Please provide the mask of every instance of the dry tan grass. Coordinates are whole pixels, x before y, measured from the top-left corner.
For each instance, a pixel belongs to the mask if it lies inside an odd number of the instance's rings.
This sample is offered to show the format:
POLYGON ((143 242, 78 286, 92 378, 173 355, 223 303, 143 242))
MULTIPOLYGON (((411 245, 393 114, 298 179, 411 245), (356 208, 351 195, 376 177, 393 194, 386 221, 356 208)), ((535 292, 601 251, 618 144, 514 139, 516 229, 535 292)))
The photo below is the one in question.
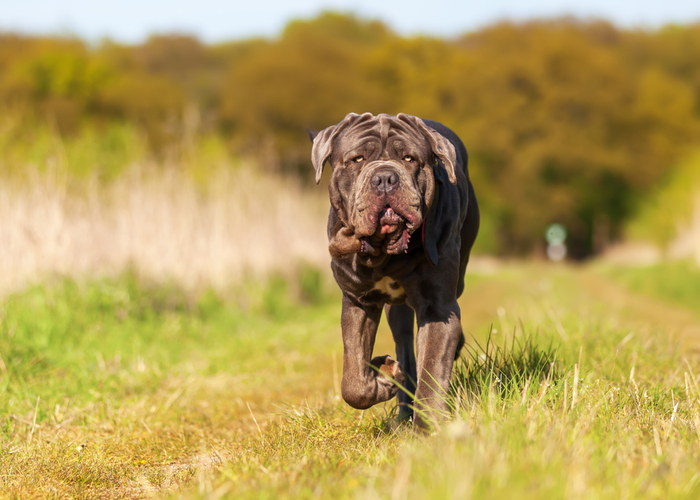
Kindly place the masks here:
POLYGON ((203 186, 178 169, 143 165, 133 167, 118 179, 107 185, 100 185, 95 181, 73 181, 54 169, 44 174, 32 174, 28 182, 0 182, 0 292, 6 293, 51 275, 68 275, 75 278, 118 273, 129 267, 146 278, 176 281, 187 287, 212 286, 220 290, 248 273, 257 274, 279 271, 302 262, 326 268, 329 260, 325 232, 327 197, 323 189, 311 193, 292 181, 257 172, 253 167, 219 168, 203 186))

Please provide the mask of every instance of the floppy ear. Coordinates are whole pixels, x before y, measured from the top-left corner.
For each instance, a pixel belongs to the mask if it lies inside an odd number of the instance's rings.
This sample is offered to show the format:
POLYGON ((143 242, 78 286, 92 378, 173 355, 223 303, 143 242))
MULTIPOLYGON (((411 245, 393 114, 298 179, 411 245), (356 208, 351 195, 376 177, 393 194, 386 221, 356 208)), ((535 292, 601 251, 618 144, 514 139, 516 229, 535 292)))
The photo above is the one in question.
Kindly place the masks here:
POLYGON ((331 143, 339 131, 339 125, 334 125, 317 133, 312 140, 313 143, 311 155, 312 163, 315 170, 315 181, 318 185, 322 177, 324 165, 331 155, 331 143))
POLYGON ((455 170, 456 158, 456 154, 455 149, 451 142, 441 134, 434 130, 427 127, 421 119, 414 116, 399 113, 397 116, 398 119, 411 124, 418 128, 429 141, 432 151, 442 162, 447 172, 449 180, 453 185, 457 183, 455 170))
POLYGON ((319 132, 307 130, 313 143, 311 155, 312 163, 316 173, 315 177, 316 185, 320 182, 323 172, 323 168, 325 163, 330 157, 332 153, 332 143, 339 133, 350 125, 355 123, 369 120, 373 118, 372 113, 365 113, 361 115, 354 113, 349 113, 341 122, 336 125, 327 128, 319 132))
POLYGON ((324 164, 330 157, 332 153, 332 142, 338 134, 350 124, 356 120, 360 115, 353 113, 349 113, 341 122, 318 132, 307 130, 313 143, 311 155, 312 163, 316 173, 315 178, 316 185, 319 183, 322 177, 324 164))

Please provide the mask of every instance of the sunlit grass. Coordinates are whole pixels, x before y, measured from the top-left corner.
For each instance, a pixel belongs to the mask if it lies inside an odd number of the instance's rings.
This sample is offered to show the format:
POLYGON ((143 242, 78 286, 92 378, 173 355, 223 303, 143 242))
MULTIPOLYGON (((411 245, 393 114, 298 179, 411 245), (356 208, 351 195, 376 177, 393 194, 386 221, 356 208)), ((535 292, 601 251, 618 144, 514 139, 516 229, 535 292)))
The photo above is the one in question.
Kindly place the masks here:
POLYGON ((286 394, 294 394, 296 403, 306 394, 325 398, 325 387, 316 378, 304 376, 307 365, 339 340, 331 335, 314 336, 315 331, 335 330, 336 303, 323 298, 310 302, 307 295, 320 293, 308 285, 296 287, 267 286, 254 283, 244 285, 224 301, 213 292, 191 295, 179 287, 147 286, 132 276, 95 282, 62 281, 48 286, 33 287, 4 301, 0 326, 0 424, 3 452, 0 456, 0 478, 4 490, 31 497, 47 495, 113 497, 142 496, 145 492, 186 482, 222 462, 226 442, 237 436, 247 436, 257 425, 266 430, 269 417, 259 413, 255 426, 250 416, 286 394))
POLYGON ((609 268, 605 270, 606 274, 627 287, 631 290, 673 303, 680 304, 700 312, 700 270, 692 261, 677 261, 675 262, 665 262, 650 266, 630 268, 609 268))
POLYGON ((535 498, 695 498, 700 492, 696 463, 699 457, 700 396, 694 358, 685 358, 675 348, 669 358, 668 339, 630 338, 618 327, 604 327, 584 343, 578 336, 574 316, 562 319, 572 336, 566 343, 528 334, 532 321, 525 318, 519 334, 471 346, 458 364, 453 383, 453 415, 437 434, 428 437, 388 423, 395 415, 391 409, 373 413, 368 424, 343 409, 301 407, 283 415, 270 434, 259 435, 257 445, 223 468, 220 479, 190 496, 199 497, 208 493, 233 498, 535 498), (606 338, 602 343, 605 348, 596 350, 594 342, 606 338))
POLYGON ((526 333, 522 337, 512 336, 508 345, 498 345, 491 333, 487 338, 486 342, 483 346, 475 339, 464 348, 462 357, 457 360, 453 369, 453 380, 450 394, 456 400, 451 403, 453 407, 458 408, 473 398, 478 398, 496 389, 502 397, 510 397, 514 394, 520 395, 521 391, 527 391, 532 387, 538 386, 544 379, 549 383, 559 378, 561 370, 556 348, 550 339, 549 345, 543 348, 539 346, 536 339, 526 333))
MULTIPOLYGON (((9 497, 141 498, 152 495, 200 498, 694 498, 699 494, 697 464, 700 459, 700 397, 697 355, 642 309, 619 309, 601 297, 621 289, 584 270, 517 265, 485 278, 471 279, 461 303, 466 331, 474 334, 456 365, 450 402, 454 410, 435 435, 414 434, 406 425, 396 425, 395 401, 361 412, 350 409, 339 397, 341 348, 338 293, 309 268, 293 278, 246 283, 224 295, 213 292, 193 293, 176 286, 151 285, 133 276, 97 281, 61 281, 28 289, 4 302, 0 327, 0 352, 2 356, 0 486, 9 497)), ((381 328, 378 351, 390 345, 385 327, 381 328)))

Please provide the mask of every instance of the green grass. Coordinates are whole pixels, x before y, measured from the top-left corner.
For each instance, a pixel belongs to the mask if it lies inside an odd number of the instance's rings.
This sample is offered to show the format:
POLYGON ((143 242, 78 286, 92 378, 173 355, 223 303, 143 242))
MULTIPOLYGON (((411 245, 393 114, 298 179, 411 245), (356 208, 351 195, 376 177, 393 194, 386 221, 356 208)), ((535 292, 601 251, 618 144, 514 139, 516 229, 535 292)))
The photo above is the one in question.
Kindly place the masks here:
POLYGON ((467 345, 453 369, 453 380, 450 393, 451 399, 451 407, 455 410, 460 407, 463 401, 482 398, 491 391, 497 391, 499 398, 508 398, 537 386, 543 381, 549 383, 559 379, 561 369, 557 350, 551 341, 548 346, 540 347, 536 339, 527 334, 520 336, 513 335, 509 344, 499 346, 491 333, 483 347, 475 338, 472 345, 467 345))
MULTIPOLYGON (((146 286, 129 275, 119 279, 80 284, 70 280, 31 288, 4 301, 0 326, 0 423, 3 451, 0 460, 0 476, 6 490, 30 496, 58 489, 62 494, 73 495, 121 486, 133 488, 143 467, 174 467, 179 475, 181 463, 201 453, 200 438, 204 431, 212 438, 241 428, 234 415, 249 415, 248 406, 256 408, 283 393, 315 392, 319 383, 298 373, 331 344, 336 348, 339 339, 329 335, 315 338, 313 331, 335 329, 338 302, 318 299, 313 305, 294 299, 279 278, 263 286, 253 281, 224 301, 210 292, 191 298, 176 287, 146 286), (50 446, 40 446, 45 439, 50 446)), ((309 286, 308 270, 302 277, 300 291, 314 294, 314 279, 309 286)))
MULTIPOLYGON (((244 351, 254 345, 257 352, 264 346, 272 353, 286 335, 309 335, 297 327, 307 321, 310 313, 315 319, 322 308, 294 307, 287 298, 285 282, 275 277, 264 287, 250 285, 240 304, 226 304, 211 291, 193 299, 176 287, 152 287, 140 285, 133 276, 128 275, 121 279, 82 283, 66 280, 54 285, 33 287, 8 299, 2 308, 3 319, 0 329, 0 351, 3 355, 6 374, 3 385, 4 395, 9 397, 6 409, 12 411, 28 393, 40 397, 46 404, 61 403, 56 394, 84 403, 96 399, 87 389, 92 389, 111 397, 126 397, 156 391, 166 371, 171 375, 191 372, 216 373, 226 369, 253 372, 265 365, 263 357, 230 357, 230 353, 244 351), (289 333, 287 324, 296 326, 297 330, 289 333)), ((327 302, 324 307, 336 308, 327 302)))
POLYGON ((677 261, 675 262, 665 262, 645 267, 614 268, 606 270, 606 274, 622 284, 634 292, 642 293, 658 299, 684 306, 700 312, 700 269, 693 263, 689 261, 677 261))
MULTIPOLYGON (((15 498, 140 498, 153 495, 182 498, 418 498, 697 498, 700 493, 700 397, 697 350, 670 333, 664 321, 640 308, 616 306, 610 295, 626 293, 588 269, 515 265, 488 277, 470 277, 462 304, 464 329, 473 335, 455 369, 451 398, 454 414, 434 436, 416 434, 396 423, 394 401, 363 412, 350 409, 338 396, 341 355, 338 295, 319 273, 307 268, 292 279, 273 278, 263 283, 250 281, 222 297, 210 292, 191 296, 174 287, 147 285, 132 276, 82 283, 66 280, 31 288, 4 301, 0 326, 0 351, 4 361, 0 398, 0 496, 15 498)), ((385 323, 380 330, 377 353, 393 352, 385 323)))

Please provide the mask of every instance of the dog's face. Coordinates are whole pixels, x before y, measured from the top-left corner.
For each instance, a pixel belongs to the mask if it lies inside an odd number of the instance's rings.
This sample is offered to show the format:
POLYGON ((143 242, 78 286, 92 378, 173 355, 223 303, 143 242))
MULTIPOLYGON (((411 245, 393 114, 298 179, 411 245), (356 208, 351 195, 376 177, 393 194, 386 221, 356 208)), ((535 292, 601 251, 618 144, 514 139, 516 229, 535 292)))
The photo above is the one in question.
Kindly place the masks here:
POLYGON ((452 183, 456 182, 454 167, 455 151, 451 143, 416 117, 402 114, 394 116, 382 114, 376 116, 366 113, 362 115, 350 114, 341 122, 320 132, 313 140, 312 159, 316 172, 316 183, 320 181, 324 163, 330 159, 333 170, 329 188, 331 203, 343 225, 362 243, 357 246, 359 252, 397 254, 407 251, 411 234, 420 227, 424 216, 433 200, 435 188, 434 164, 437 158, 442 162, 452 183))

